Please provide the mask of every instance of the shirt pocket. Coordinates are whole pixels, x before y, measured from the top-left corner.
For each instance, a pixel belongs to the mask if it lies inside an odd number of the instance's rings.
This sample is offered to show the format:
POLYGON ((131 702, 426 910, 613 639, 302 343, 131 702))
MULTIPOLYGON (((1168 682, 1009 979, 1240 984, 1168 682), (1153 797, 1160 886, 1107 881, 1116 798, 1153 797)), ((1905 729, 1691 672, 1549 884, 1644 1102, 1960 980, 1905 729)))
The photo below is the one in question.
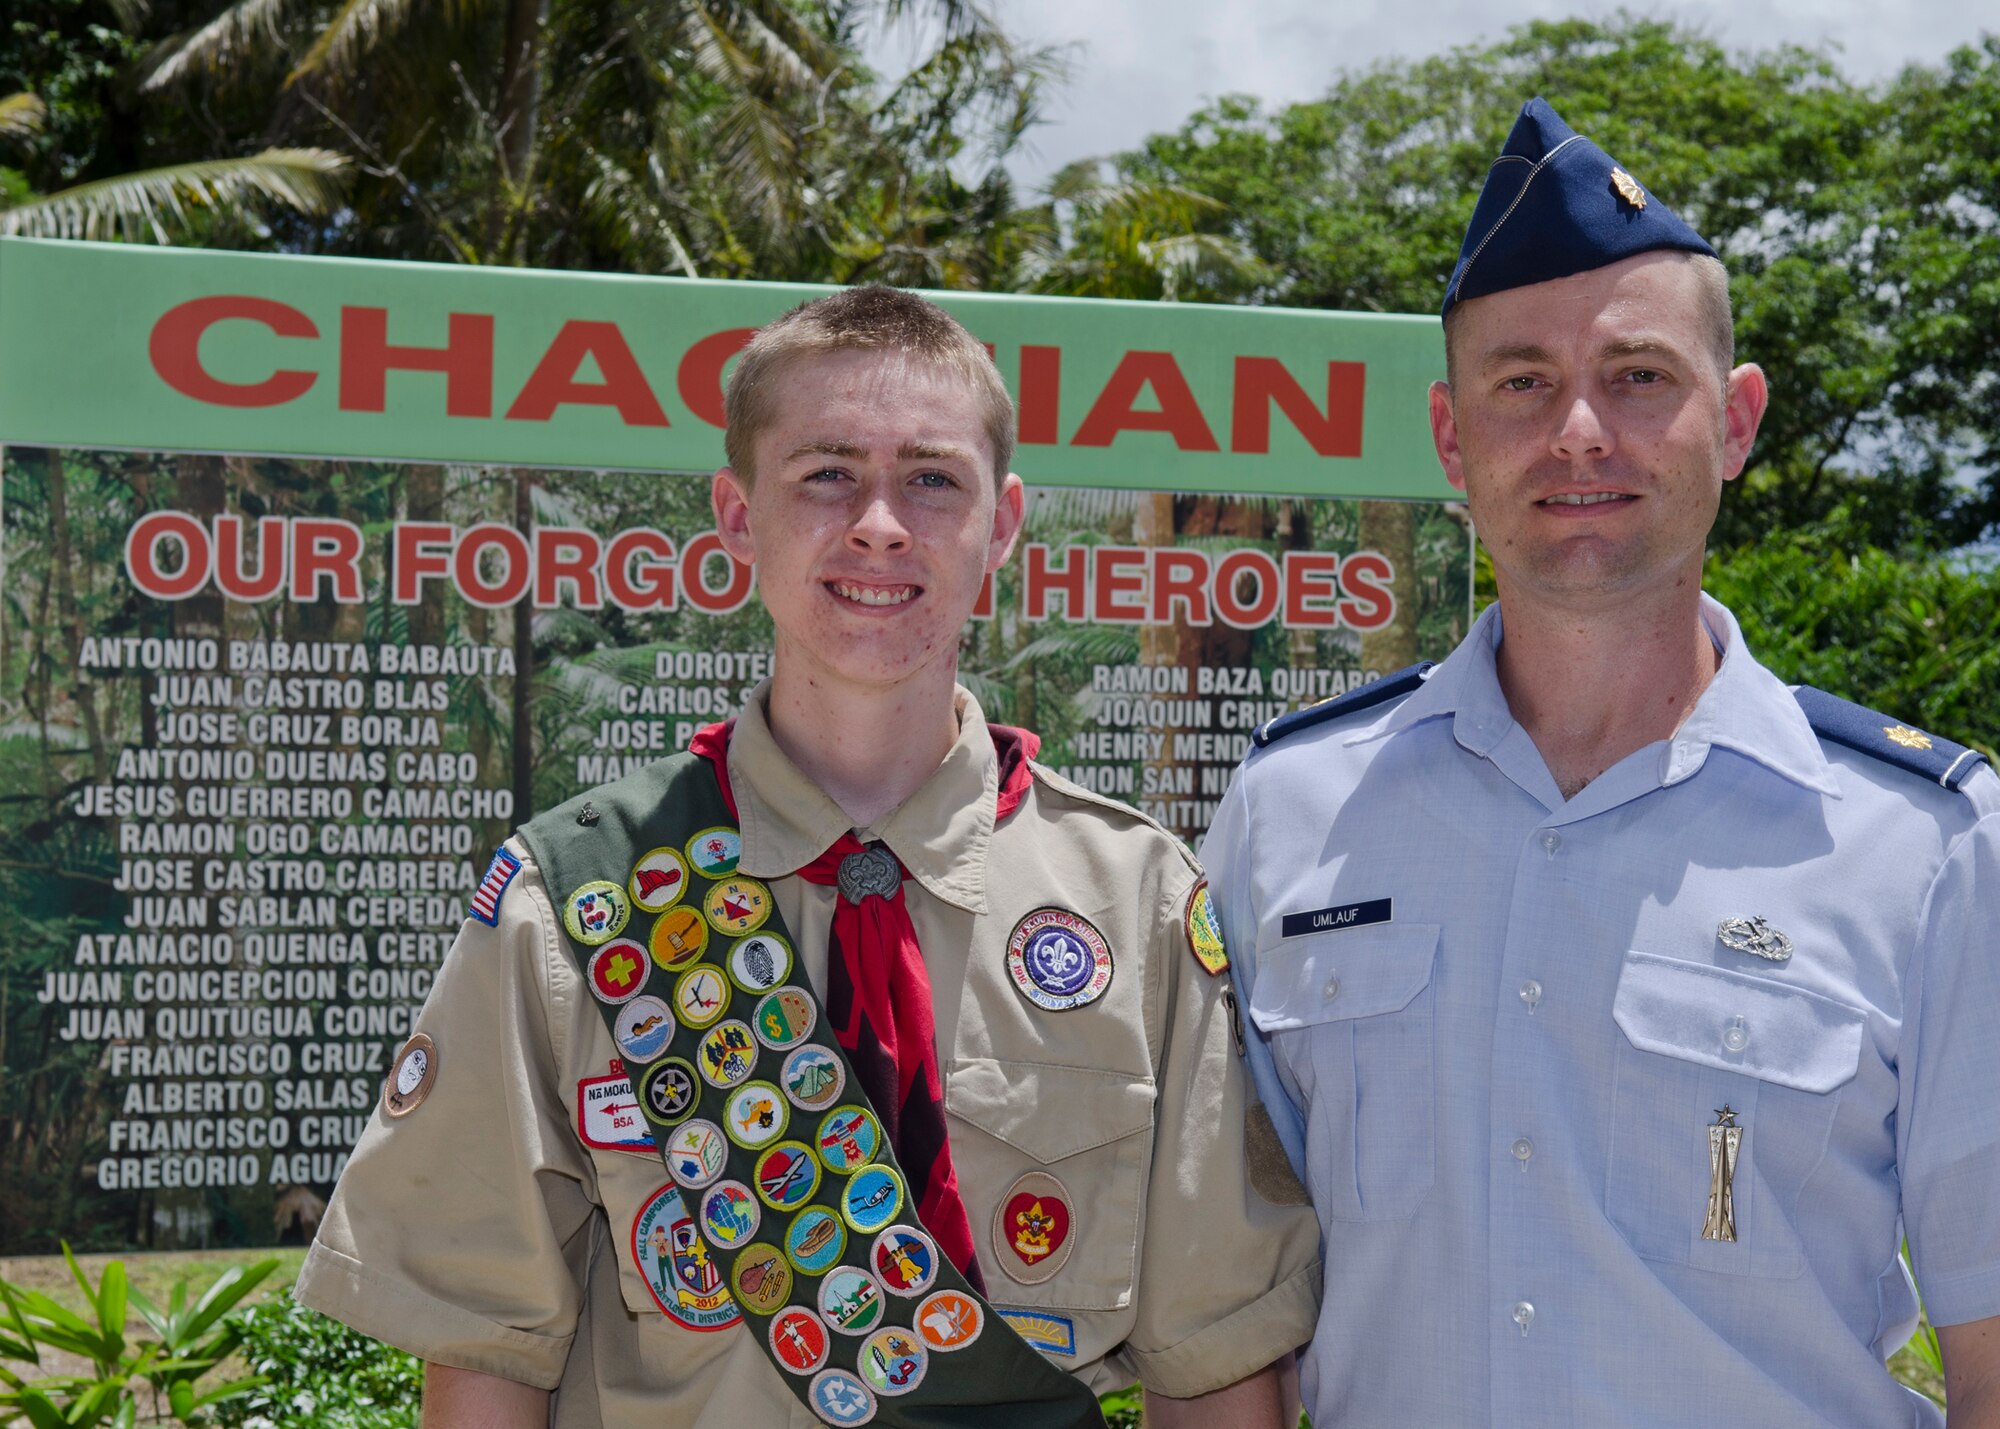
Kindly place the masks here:
POLYGON ((1155 1086, 1151 1079, 1112 1071, 985 1058, 954 1060, 947 1080, 946 1111, 954 1121, 951 1145, 977 1248, 994 1300, 1010 1305, 1089 1310, 1123 1310, 1132 1300, 1151 1154, 1155 1086), (1021 1177, 1034 1171, 1054 1177, 1068 1195, 1070 1254, 1055 1274, 1034 1283, 1019 1283, 1008 1271, 1023 1264, 997 1230, 1005 1204, 1021 1177))
POLYGON ((1843 1090, 1859 1071, 1866 1014, 1841 1002, 1761 977, 1634 950, 1627 953, 1614 1000, 1613 1017, 1621 1031, 1614 1076, 1606 1198, 1607 1213, 1636 1253, 1648 1259, 1722 1273, 1780 1279, 1797 1277, 1805 1266, 1796 1217, 1802 1191, 1824 1157, 1843 1090), (1710 1130, 1726 1107, 1742 1132, 1732 1186, 1735 1242, 1701 1239, 1712 1182, 1710 1130))
POLYGON ((1434 1183, 1436 1126, 1433 969, 1440 936, 1439 925, 1391 924, 1305 935, 1259 950, 1249 1015, 1269 1037, 1309 1107, 1306 1154, 1315 1205, 1330 1219, 1348 1221, 1406 1220, 1414 1214, 1434 1183))
MULTIPOLYGON (((605 1212, 617 1265, 620 1293, 628 1310, 640 1315, 663 1315, 654 1291, 649 1289, 635 1257, 633 1236, 637 1218, 656 1193, 673 1184, 658 1153, 649 1149, 644 1155, 595 1147, 588 1150, 596 1181, 596 1197, 605 1212)), ((678 1287, 672 1284, 660 1287, 660 1293, 678 1294, 678 1287)), ((690 1193, 682 1192, 684 1215, 688 1213, 690 1193)))

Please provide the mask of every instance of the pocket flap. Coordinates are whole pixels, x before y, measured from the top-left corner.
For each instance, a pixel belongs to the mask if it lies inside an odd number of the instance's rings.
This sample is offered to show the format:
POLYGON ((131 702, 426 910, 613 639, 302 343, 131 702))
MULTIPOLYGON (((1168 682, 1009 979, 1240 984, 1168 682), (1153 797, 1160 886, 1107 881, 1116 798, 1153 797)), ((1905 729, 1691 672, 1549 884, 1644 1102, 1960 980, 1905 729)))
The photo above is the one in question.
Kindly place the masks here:
POLYGON ((1628 951, 1614 1000, 1614 1019, 1635 1048, 1813 1093, 1828 1093, 1852 1079, 1859 1069, 1865 1021, 1861 1010, 1812 992, 1726 969, 1635 951, 1628 951), (1740 1037, 1731 1035, 1741 1017, 1740 1037))
POLYGON ((1428 984, 1440 935, 1440 925, 1394 924, 1308 934, 1257 951, 1257 973, 1249 1010, 1252 1020, 1262 1031, 1271 1032, 1397 1011, 1409 1004, 1428 984))
POLYGON ((1151 1125, 1155 1088, 1151 1079, 1095 1069, 963 1057, 951 1063, 946 1092, 946 1111, 1045 1165, 1145 1130, 1151 1125))

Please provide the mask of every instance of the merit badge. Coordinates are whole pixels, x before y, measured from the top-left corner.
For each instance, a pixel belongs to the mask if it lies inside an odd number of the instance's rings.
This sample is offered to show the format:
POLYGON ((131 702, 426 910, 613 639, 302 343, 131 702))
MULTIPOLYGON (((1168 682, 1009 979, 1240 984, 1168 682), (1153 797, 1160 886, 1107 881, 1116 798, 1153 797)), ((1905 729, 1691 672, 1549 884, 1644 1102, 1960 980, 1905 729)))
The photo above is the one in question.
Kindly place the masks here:
POLYGON ((740 836, 735 829, 719 826, 702 831, 689 840, 686 846, 687 861, 699 872, 712 879, 719 879, 734 873, 740 854, 740 836))
POLYGON ((738 1255, 731 1277, 731 1286, 735 1300, 740 1307, 761 1314, 770 1314, 788 1301, 795 1274, 781 1253, 773 1246, 760 1243, 748 1247, 738 1255))
POLYGON ((678 852, 670 848, 661 847, 651 850, 638 860, 627 882, 627 891, 635 907, 650 913, 659 913, 679 900, 685 892, 688 884, 686 864, 678 852))
POLYGON ((1732 1242, 1737 1240, 1734 1211, 1733 1182, 1738 1163, 1743 1129, 1735 1123, 1736 1113, 1728 1105, 1716 1111, 1716 1121, 1707 1128, 1711 1177, 1701 1238, 1705 1241, 1732 1242))
POLYGON ((708 1240, 720 1248, 729 1249, 746 1244, 755 1233, 761 1220, 761 1210, 748 1188, 740 1182, 724 1179, 701 1194, 700 1225, 708 1240))
POLYGON ((756 1192, 765 1204, 778 1211, 787 1212, 797 1209, 811 1199, 821 1180, 820 1165, 807 1146, 798 1141, 786 1141, 772 1147, 757 1160, 753 1175, 756 1192))
POLYGON ((854 1104, 840 1108, 826 1116, 819 1125, 816 1143, 818 1154, 829 1169, 839 1174, 845 1174, 872 1161, 881 1147, 881 1129, 873 1112, 854 1104))
POLYGON ((703 901, 703 912, 712 926, 726 936, 737 936, 751 932, 763 925, 770 915, 772 905, 769 889, 757 879, 737 876, 716 884, 710 888, 703 901))
POLYGON ((1069 1257, 1072 1246, 1072 1198, 1059 1181, 1044 1172, 1029 1172, 1017 1180, 996 1208, 993 1230, 994 1242, 1006 1252, 998 1257, 1004 1273, 1021 1284, 1035 1284, 1053 1277, 1069 1257))
POLYGON ((809 1206, 790 1223, 785 1236, 785 1251, 794 1266, 802 1275, 819 1275, 839 1262, 846 1246, 846 1229, 831 1212, 821 1206, 809 1206))
POLYGON ((565 901, 563 909, 564 922, 571 935, 577 942, 590 946, 599 945, 620 934, 629 919, 631 907, 624 890, 618 885, 601 879, 583 884, 572 892, 565 901))
POLYGON ((936 1291, 918 1305, 915 1317, 916 1328, 928 1347, 934 1351, 950 1351, 963 1348, 975 1341, 984 1327, 985 1313, 979 1301, 967 1293, 954 1289, 936 1291))
POLYGON ((682 974, 675 986, 674 1003, 682 1021, 691 1028, 707 1027, 721 1017, 730 1000, 729 988, 721 972, 712 965, 700 965, 682 974))
POLYGON ((411 1112, 426 1099, 435 1083, 438 1067, 435 1044, 426 1034, 416 1033, 411 1036, 400 1051, 382 1094, 382 1110, 387 1117, 399 1118, 411 1112))
POLYGON ((1016 924, 1008 942, 1007 965, 1018 992, 1035 1005, 1051 1011, 1074 1009, 1096 1001, 1108 987, 1113 973, 1111 952, 1101 935, 1090 923, 1074 913, 1052 907, 1035 910, 1016 924))
POLYGON ((786 1369, 799 1374, 810 1374, 824 1364, 830 1349, 830 1337, 824 1324, 813 1311, 802 1307, 791 1307, 782 1311, 773 1319, 768 1332, 769 1343, 775 1357, 786 1369))
POLYGON ((1184 923, 1190 948, 1201 967, 1211 975, 1219 975, 1228 969, 1228 955, 1215 915, 1208 883, 1205 878, 1197 883, 1187 902, 1184 923))
POLYGON ((577 1125, 580 1138, 587 1146, 650 1155, 655 1152, 656 1144, 640 1114, 630 1078, 620 1071, 610 1075, 579 1080, 577 1084, 577 1125))
POLYGON ((649 1068, 643 1075, 639 1089, 641 1101, 647 1113, 653 1120, 669 1126, 677 1124, 691 1114, 699 1100, 699 1089, 692 1066, 681 1057, 670 1057, 649 1068))
POLYGON ((873 1333, 864 1343, 858 1356, 857 1367, 862 1377, 878 1394, 889 1396, 904 1394, 915 1388, 922 1379, 929 1360, 928 1352, 919 1341, 914 1331, 890 1325, 873 1333))
POLYGON ((622 1053, 633 1062, 649 1062, 663 1053, 673 1038, 675 1031, 674 1019, 666 1004, 656 997, 644 994, 623 1005, 614 1026, 614 1038, 622 1053))
POLYGON ((725 1090, 738 1085, 749 1078, 755 1063, 754 1043, 747 1026, 742 1022, 732 1019, 719 1024, 704 1035, 699 1046, 700 1073, 710 1084, 725 1090))
POLYGON ((726 960, 729 975, 738 987, 750 994, 761 994, 776 987, 790 975, 793 960, 790 947, 783 938, 768 933, 755 933, 740 940, 731 947, 726 960))
POLYGON ((520 860, 503 848, 496 851, 485 874, 469 900, 468 916, 490 926, 496 926, 501 899, 522 866, 520 860))
POLYGON ((772 1050, 782 1051, 792 1048, 809 1035, 816 1021, 816 1011, 811 997, 800 988, 784 987, 768 993, 758 1004, 752 1019, 757 1039, 772 1050))
POLYGON ((939 1252, 935 1241, 924 1231, 906 1224, 892 1226, 877 1237, 873 1246, 872 1265, 884 1288, 894 1295, 914 1297, 930 1289, 935 1282, 938 1270, 939 1252))
POLYGON ((880 1286, 869 1272, 854 1266, 842 1265, 832 1270, 821 1283, 818 1295, 818 1306, 821 1314, 835 1331, 852 1335, 862 1335, 875 1328, 883 1317, 884 1303, 880 1286))
POLYGON ((813 1380, 808 1390, 810 1407, 823 1422, 846 1429, 869 1423, 875 1415, 876 1403, 870 1391, 852 1373, 833 1367, 822 1371, 813 1380))
POLYGON ((675 971, 688 966, 700 958, 707 946, 710 935, 708 927, 696 910, 682 905, 668 908, 655 920, 648 937, 649 950, 653 960, 662 970, 675 971))
POLYGON ((844 1089, 846 1072, 840 1058, 832 1050, 816 1045, 808 1045, 797 1049, 788 1056, 783 1065, 781 1080, 786 1094, 794 1104, 807 1111, 820 1111, 833 1104, 844 1089))
POLYGON ((723 1133, 714 1123, 704 1120, 694 1120, 683 1124, 668 1137, 665 1161, 670 1174, 678 1184, 690 1190, 699 1190, 713 1183, 720 1175, 726 1164, 728 1149, 723 1133))
POLYGON ((901 1174, 892 1166, 877 1162, 864 1167, 855 1173, 842 1190, 840 1204, 842 1217, 853 1230, 864 1235, 873 1234, 893 1222, 903 1207, 905 1195, 901 1174))
POLYGON ((758 1150, 782 1137, 788 1124, 789 1106, 774 1084, 764 1081, 751 1081, 740 1086, 725 1099, 725 1130, 733 1141, 749 1150, 758 1150))
POLYGON ((1717 937, 1729 949, 1777 962, 1787 961, 1793 954, 1793 941, 1784 933, 1770 926, 1761 915, 1748 918, 1727 918, 1718 925, 1717 937))
POLYGON ((634 1264, 660 1309, 683 1326, 700 1331, 722 1330, 741 1322, 741 1316, 723 1284, 722 1273, 701 1241, 677 1191, 664 1186, 643 1205, 633 1223, 632 1252, 634 1264))
POLYGON ((588 971, 592 992, 600 1001, 614 1005, 623 1004, 639 994, 646 984, 647 951, 631 939, 620 938, 606 944, 590 956, 588 971))

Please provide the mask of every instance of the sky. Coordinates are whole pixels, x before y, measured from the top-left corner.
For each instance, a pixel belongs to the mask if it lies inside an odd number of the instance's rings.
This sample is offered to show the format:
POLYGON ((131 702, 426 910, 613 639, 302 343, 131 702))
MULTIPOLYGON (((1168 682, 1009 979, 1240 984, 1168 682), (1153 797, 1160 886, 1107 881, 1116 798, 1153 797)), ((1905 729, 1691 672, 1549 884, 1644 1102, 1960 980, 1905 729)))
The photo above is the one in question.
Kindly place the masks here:
MULTIPOLYGON (((1176 128, 1197 106, 1223 93, 1249 93, 1271 106, 1322 95, 1336 73, 1389 58, 1416 57, 1500 36, 1510 24, 1535 18, 1608 17, 1620 6, 1583 0, 1518 0, 1504 7, 1470 0, 986 0, 1008 33, 1029 44, 1072 45, 1073 76, 1047 103, 1048 122, 1030 136, 1030 151, 1011 166, 1018 180, 1036 186, 1069 160, 1133 147, 1147 134, 1176 128)), ((1736 51, 1785 43, 1834 44, 1844 71, 1864 81, 1889 77, 1908 62, 1936 62, 1952 49, 2000 27, 2000 15, 1980 0, 1644 0, 1624 7, 1638 14, 1686 23, 1736 51)))

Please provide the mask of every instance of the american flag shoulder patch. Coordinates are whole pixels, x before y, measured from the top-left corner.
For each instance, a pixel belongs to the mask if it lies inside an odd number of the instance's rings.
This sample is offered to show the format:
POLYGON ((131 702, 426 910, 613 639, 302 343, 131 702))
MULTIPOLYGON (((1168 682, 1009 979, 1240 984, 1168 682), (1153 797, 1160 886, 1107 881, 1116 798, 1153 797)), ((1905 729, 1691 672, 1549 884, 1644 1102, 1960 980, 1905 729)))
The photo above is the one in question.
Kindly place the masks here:
POLYGON ((497 850, 489 867, 470 899, 468 916, 490 926, 497 926, 499 906, 503 895, 521 867, 521 861, 503 848, 497 850))

